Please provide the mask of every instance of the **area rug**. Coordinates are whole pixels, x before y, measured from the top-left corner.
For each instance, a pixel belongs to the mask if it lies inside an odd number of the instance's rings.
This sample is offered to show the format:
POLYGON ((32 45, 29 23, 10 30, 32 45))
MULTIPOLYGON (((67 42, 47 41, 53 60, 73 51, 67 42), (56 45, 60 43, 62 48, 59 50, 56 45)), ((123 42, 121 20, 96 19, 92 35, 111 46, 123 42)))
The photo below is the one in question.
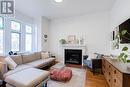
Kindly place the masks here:
POLYGON ((46 87, 84 87, 85 83, 86 74, 86 70, 78 68, 73 68, 69 67, 72 71, 73 74, 71 80, 67 82, 61 82, 50 80, 48 82, 48 86, 46 87))

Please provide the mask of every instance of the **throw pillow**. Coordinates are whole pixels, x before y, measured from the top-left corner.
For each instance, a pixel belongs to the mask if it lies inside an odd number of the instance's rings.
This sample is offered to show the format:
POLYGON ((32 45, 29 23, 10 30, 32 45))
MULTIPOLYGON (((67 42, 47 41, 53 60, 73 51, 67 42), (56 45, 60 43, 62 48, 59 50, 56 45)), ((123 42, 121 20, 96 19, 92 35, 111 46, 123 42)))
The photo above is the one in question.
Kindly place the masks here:
POLYGON ((47 52, 41 52, 41 55, 42 59, 49 58, 49 53, 47 52))
POLYGON ((17 65, 13 60, 13 59, 8 56, 8 57, 5 58, 5 62, 6 61, 9 68, 10 69, 15 69, 17 65))

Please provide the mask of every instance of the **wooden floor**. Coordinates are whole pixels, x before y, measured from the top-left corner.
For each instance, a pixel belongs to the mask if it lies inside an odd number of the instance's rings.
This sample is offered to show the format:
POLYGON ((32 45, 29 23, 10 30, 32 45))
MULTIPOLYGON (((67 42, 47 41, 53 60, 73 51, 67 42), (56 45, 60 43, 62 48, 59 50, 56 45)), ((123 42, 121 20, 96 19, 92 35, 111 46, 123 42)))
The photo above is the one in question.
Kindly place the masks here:
POLYGON ((109 87, 109 86, 106 81, 104 75, 97 73, 99 74, 93 74, 90 70, 89 68, 88 70, 88 68, 77 65, 78 66, 71 64, 65 66, 80 68, 85 68, 86 70, 86 78, 85 87, 109 87))
POLYGON ((101 74, 96 74, 92 75, 94 74, 88 69, 86 69, 87 71, 86 76, 86 80, 85 87, 109 87, 103 75, 101 74))

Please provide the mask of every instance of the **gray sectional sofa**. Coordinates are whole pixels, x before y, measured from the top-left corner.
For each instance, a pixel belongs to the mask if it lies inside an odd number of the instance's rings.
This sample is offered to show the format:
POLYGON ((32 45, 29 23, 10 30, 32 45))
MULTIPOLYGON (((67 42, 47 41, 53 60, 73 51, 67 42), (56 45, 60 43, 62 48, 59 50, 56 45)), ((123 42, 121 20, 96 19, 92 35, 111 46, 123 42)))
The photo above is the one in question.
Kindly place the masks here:
MULTIPOLYGON (((42 82, 46 82, 47 79, 49 79, 49 72, 44 70, 39 69, 43 67, 44 67, 50 64, 52 64, 52 62, 55 62, 55 58, 44 58, 44 60, 41 56, 41 52, 35 52, 33 53, 26 54, 16 55, 10 56, 14 61, 17 65, 17 67, 15 69, 11 70, 10 70, 6 69, 7 67, 5 68, 6 70, 4 70, 3 74, 2 72, 2 77, 5 82, 7 83, 6 86, 7 87, 42 87, 40 86, 44 83, 42 82)), ((4 64, 6 63, 2 63, 4 64)), ((3 65, 5 66, 7 65, 3 65)))

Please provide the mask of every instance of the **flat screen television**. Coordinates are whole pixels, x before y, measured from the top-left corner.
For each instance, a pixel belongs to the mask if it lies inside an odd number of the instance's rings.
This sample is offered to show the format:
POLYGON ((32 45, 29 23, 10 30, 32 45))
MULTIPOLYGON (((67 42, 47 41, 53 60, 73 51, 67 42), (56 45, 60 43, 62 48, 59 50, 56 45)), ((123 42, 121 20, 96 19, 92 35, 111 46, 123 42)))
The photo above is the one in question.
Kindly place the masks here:
POLYGON ((130 34, 130 19, 127 20, 121 24, 119 25, 119 32, 121 33, 122 32, 122 30, 127 30, 128 33, 125 34, 125 35, 122 36, 122 35, 120 36, 120 42, 122 45, 123 43, 130 43, 130 35, 129 34, 130 34), (129 33, 129 34, 128 33, 129 33))

